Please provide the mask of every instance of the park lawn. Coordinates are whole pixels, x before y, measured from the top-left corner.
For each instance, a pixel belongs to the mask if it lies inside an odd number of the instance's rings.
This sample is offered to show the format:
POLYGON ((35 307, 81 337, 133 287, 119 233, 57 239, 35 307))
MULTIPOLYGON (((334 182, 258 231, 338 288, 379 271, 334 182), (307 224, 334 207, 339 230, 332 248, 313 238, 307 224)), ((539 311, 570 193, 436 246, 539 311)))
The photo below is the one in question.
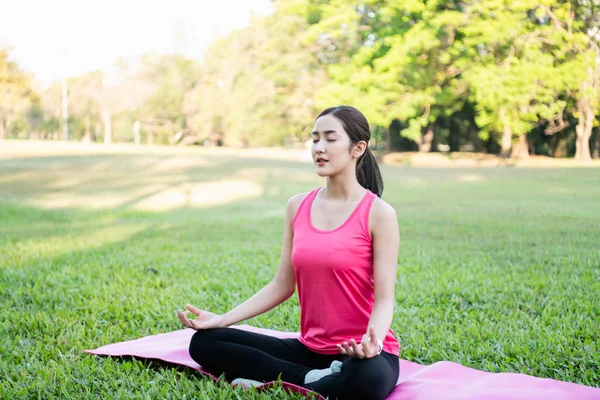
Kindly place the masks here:
MULTIPOLYGON (((0 160, 0 398, 175 398, 179 399, 294 398, 277 389, 252 396, 202 377, 195 371, 154 361, 98 357, 81 352, 110 343, 181 329, 175 311, 188 302, 214 312, 224 312, 245 300, 273 278, 279 261, 286 200, 295 193, 307 191, 323 183, 310 163, 241 156, 227 152, 170 150, 18 157, 0 160)), ((397 209, 402 238, 397 277, 395 314, 392 328, 402 344, 402 358, 425 364, 447 360, 486 371, 522 373, 600 387, 599 325, 600 317, 600 168, 533 169, 508 167, 502 168, 444 169, 383 166, 382 170, 386 186, 383 198, 397 209)), ((270 329, 298 330, 299 310, 296 295, 282 306, 245 323, 270 329)))

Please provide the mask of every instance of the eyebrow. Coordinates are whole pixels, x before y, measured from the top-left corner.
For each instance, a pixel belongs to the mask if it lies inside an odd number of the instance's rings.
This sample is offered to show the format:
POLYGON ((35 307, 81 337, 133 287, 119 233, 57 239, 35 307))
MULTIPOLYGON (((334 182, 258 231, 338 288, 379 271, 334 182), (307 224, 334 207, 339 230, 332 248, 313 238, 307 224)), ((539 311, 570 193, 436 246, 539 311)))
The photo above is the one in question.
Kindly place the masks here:
MULTIPOLYGON (((327 134, 338 133, 334 130, 327 130, 323 132, 323 133, 327 135, 327 134)), ((319 132, 317 131, 313 131, 312 134, 314 135, 318 135, 319 132)))

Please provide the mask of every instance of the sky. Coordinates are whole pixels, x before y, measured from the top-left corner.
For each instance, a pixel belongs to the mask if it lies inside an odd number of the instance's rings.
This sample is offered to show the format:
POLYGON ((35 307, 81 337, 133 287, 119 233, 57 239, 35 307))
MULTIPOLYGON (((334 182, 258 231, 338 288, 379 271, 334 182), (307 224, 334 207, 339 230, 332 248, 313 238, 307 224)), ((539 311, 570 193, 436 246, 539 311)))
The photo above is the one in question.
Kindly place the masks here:
POLYGON ((257 16, 268 15, 272 10, 271 2, 266 0, 52 0, 0 0, 0 48, 10 48, 10 58, 18 63, 21 68, 33 74, 35 79, 44 86, 61 79, 63 75, 72 76, 93 70, 109 70, 119 57, 129 60, 147 52, 168 53, 178 52, 200 60, 203 52, 215 38, 225 35, 233 29, 244 27, 250 23, 251 12, 257 16))

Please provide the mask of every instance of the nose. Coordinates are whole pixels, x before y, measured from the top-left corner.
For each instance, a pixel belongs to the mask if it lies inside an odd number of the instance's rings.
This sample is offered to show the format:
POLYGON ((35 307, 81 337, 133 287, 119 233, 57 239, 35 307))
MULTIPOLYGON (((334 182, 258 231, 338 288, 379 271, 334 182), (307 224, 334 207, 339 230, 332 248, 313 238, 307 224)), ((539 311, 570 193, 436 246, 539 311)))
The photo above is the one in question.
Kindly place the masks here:
POLYGON ((315 145, 315 152, 319 154, 323 153, 324 152, 325 144, 325 140, 318 140, 318 141, 315 145))

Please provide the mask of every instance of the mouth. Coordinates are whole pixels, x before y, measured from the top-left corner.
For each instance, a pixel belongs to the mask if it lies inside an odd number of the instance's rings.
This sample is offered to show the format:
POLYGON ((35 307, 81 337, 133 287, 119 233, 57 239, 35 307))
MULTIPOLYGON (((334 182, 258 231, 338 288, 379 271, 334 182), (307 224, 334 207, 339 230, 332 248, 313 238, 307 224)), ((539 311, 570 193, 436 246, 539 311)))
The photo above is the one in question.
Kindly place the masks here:
POLYGON ((316 159, 316 162, 318 165, 322 165, 329 161, 323 158, 320 157, 316 159))

